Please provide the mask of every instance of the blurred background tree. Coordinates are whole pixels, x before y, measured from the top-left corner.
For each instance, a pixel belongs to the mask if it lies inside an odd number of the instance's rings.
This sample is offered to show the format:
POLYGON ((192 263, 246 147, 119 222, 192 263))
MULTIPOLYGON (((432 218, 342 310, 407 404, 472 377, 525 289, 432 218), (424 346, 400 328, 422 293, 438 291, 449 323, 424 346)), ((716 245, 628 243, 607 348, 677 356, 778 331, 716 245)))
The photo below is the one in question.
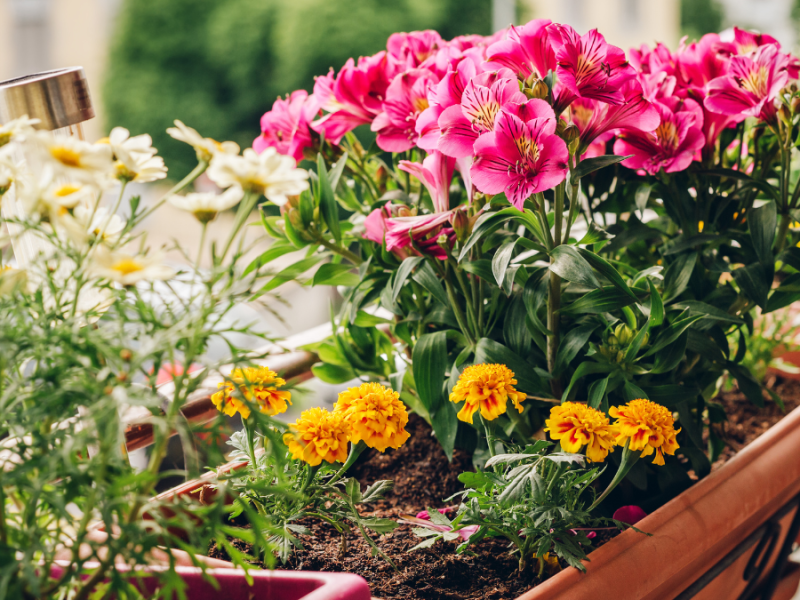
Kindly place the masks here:
POLYGON ((168 137, 163 131, 177 118, 214 139, 233 139, 246 148, 259 133, 259 117, 270 108, 276 97, 300 88, 311 90, 315 76, 340 68, 349 57, 372 54, 384 48, 391 32, 435 28, 446 39, 465 33, 491 33, 491 0, 336 0, 225 0, 125 0, 119 13, 103 91, 107 125, 124 125, 134 134, 149 132, 176 180, 195 165, 192 150, 168 137))
POLYGON ((680 14, 681 26, 681 34, 687 36, 689 40, 698 39, 707 32, 717 32, 721 30, 723 26, 724 16, 724 10, 716 0, 681 0, 680 14))

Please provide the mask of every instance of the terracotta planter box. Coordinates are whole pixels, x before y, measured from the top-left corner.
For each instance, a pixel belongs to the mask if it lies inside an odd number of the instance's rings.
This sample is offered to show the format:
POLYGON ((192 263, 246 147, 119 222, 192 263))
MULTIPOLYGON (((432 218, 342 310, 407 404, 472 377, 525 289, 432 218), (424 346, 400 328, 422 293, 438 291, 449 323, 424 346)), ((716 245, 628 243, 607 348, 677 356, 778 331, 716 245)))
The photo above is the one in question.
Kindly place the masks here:
MULTIPOLYGON (((800 516, 796 517, 800 503, 800 411, 799 407, 716 471, 638 523, 637 527, 652 536, 627 531, 590 554, 586 574, 567 569, 521 596, 517 600, 686 600, 726 600, 739 598, 742 592, 765 587, 779 552, 791 549, 791 540, 800 539, 800 516), (791 527, 792 539, 786 542, 791 527)), ((772 600, 790 600, 800 584, 800 569, 789 565, 777 579, 772 600)), ((200 493, 210 479, 206 476, 189 482, 159 495, 163 498, 200 493)), ((243 467, 246 463, 237 460, 222 467, 225 472, 243 467)))

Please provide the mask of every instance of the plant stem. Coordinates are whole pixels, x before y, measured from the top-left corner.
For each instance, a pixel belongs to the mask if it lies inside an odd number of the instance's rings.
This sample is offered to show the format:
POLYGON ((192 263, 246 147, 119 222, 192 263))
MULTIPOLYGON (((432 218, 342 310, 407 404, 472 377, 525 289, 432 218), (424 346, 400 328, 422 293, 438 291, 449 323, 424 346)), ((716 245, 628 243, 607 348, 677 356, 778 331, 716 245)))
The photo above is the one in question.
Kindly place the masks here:
POLYGON ((315 236, 315 240, 321 245, 331 251, 340 255, 348 260, 356 266, 360 266, 363 262, 361 258, 349 250, 338 245, 330 242, 324 238, 321 234, 317 233, 315 236))
POLYGON ((209 165, 206 161, 201 161, 192 171, 172 188, 155 204, 140 215, 137 222, 140 222, 165 203, 168 198, 181 191, 196 180, 201 175, 206 171, 209 165))
POLYGON ((195 270, 199 270, 204 247, 207 230, 208 223, 204 221, 201 224, 201 233, 198 250, 196 258, 195 266, 195 270))
POLYGON ((350 452, 346 461, 340 469, 327 484, 330 485, 338 481, 355 462, 364 450, 368 447, 364 441, 365 440, 361 440, 356 444, 352 444, 350 452))
POLYGON ((445 274, 444 281, 447 293, 449 299, 457 321, 462 332, 465 336, 471 346, 474 346, 475 341, 467 325, 466 319, 455 294, 454 290, 449 278, 445 274))
POLYGON ((221 261, 225 257, 237 236, 241 228, 257 202, 260 194, 252 192, 247 192, 239 206, 230 235, 222 253, 218 257, 221 261))
POLYGON ((623 450, 620 466, 612 481, 609 485, 587 510, 587 512, 590 512, 599 505, 624 478, 640 457, 641 451, 632 451, 630 448, 630 439, 628 439, 623 450))
POLYGON ((484 430, 486 437, 490 455, 492 457, 496 457, 496 450, 494 446, 495 439, 492 430, 493 424, 485 419, 481 414, 479 417, 483 425, 484 430))
MULTIPOLYGON (((550 270, 549 277, 549 291, 547 305, 547 328, 552 334, 547 336, 547 355, 548 371, 554 375, 556 361, 559 345, 559 331, 560 319, 557 313, 560 308, 561 300, 561 278, 550 270)), ((551 380, 551 389, 555 397, 560 397, 562 393, 560 381, 554 376, 551 380)))

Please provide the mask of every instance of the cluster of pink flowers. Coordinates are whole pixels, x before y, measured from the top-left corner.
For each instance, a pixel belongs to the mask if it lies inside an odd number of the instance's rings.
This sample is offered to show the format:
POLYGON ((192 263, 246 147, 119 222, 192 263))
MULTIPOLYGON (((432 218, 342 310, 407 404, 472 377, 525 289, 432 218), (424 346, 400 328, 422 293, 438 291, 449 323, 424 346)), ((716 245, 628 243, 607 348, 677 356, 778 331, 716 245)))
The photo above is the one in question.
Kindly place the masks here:
POLYGON ((419 178, 431 195, 435 213, 423 215, 410 214, 406 207, 386 205, 368 218, 366 237, 387 244, 387 250, 399 252, 413 241, 430 252, 444 256, 436 240, 443 235, 453 238, 452 222, 462 207, 450 208, 449 187, 455 169, 461 173, 471 202, 474 189, 487 194, 505 193, 510 203, 521 209, 526 198, 559 185, 567 177, 570 161, 604 154, 611 139, 615 155, 633 155, 622 164, 649 174, 685 170, 691 162, 712 155, 720 132, 752 115, 774 125, 776 118, 776 99, 781 89, 798 76, 800 61, 782 52, 775 38, 735 29, 729 41, 714 33, 672 52, 662 45, 631 50, 629 58, 594 29, 581 36, 573 28, 541 19, 488 36, 462 36, 446 42, 434 30, 391 35, 385 52, 347 62, 339 72, 317 77, 312 95, 300 90, 276 102, 262 120, 262 134, 253 144, 258 151, 270 145, 300 161, 322 136, 334 146, 353 128, 369 124, 381 149, 398 154, 418 147, 428 154, 422 164, 402 161, 401 168, 419 178), (551 88, 543 82, 552 73, 551 88))

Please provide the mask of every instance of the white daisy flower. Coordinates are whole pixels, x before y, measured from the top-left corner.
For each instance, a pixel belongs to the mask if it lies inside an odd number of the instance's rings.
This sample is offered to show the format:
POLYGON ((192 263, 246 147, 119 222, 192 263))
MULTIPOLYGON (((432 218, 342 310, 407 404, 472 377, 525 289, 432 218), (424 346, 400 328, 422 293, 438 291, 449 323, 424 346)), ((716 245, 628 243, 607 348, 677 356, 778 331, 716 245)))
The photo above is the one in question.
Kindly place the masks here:
POLYGON ((82 204, 75 207, 73 212, 73 216, 80 225, 84 231, 95 237, 100 236, 102 231, 102 240, 106 242, 114 242, 118 240, 125 227, 125 220, 115 214, 109 216, 109 211, 103 207, 94 210, 91 206, 82 204))
POLYGON ((9 266, 0 267, 0 296, 7 295, 20 288, 27 288, 27 271, 20 269, 16 269, 9 266))
POLYGON ((109 144, 93 144, 71 137, 55 137, 49 132, 36 132, 27 138, 34 149, 47 165, 51 166, 57 175, 73 180, 88 182, 101 182, 109 177, 113 171, 112 150, 109 144))
POLYGON ((238 186, 232 186, 221 194, 209 193, 191 193, 184 196, 171 196, 169 199, 170 204, 180 209, 191 213, 202 223, 207 223, 214 219, 218 213, 231 208, 241 201, 244 194, 243 190, 238 186))
POLYGON ((71 211, 81 204, 94 205, 97 199, 98 189, 91 185, 80 181, 57 181, 52 169, 46 168, 37 182, 23 181, 18 191, 18 197, 22 200, 24 208, 26 214, 48 221, 54 225, 69 217, 71 211))
POLYGON ((17 119, 12 120, 0 126, 0 147, 3 147, 17 137, 23 137, 34 132, 33 125, 38 124, 40 119, 29 119, 26 115, 17 119))
POLYGON ((195 129, 187 126, 179 120, 174 120, 175 127, 169 128, 166 131, 170 136, 179 141, 189 144, 195 149, 198 159, 207 163, 216 155, 221 154, 238 155, 240 150, 239 146, 234 142, 228 141, 220 143, 211 138, 205 138, 198 133, 195 129))
POLYGON ((117 251, 112 251, 104 246, 98 246, 92 257, 93 261, 92 272, 97 277, 110 280, 126 286, 131 286, 141 281, 167 280, 173 278, 176 274, 175 270, 162 263, 162 257, 159 253, 154 256, 134 255, 117 251))
POLYGON ((131 137, 129 131, 122 127, 115 127, 108 137, 98 143, 108 143, 111 147, 113 154, 116 179, 127 183, 134 181, 144 183, 164 179, 168 173, 162 157, 155 156, 157 150, 152 145, 152 137, 146 134, 131 137))
POLYGON ((252 149, 245 149, 242 156, 235 156, 224 154, 217 154, 212 159, 208 173, 209 178, 220 187, 225 188, 236 185, 240 186, 246 191, 262 194, 277 205, 284 205, 288 200, 287 196, 298 195, 308 188, 308 174, 305 170, 296 168, 296 161, 292 157, 279 154, 274 148, 270 147, 259 154, 252 149))

